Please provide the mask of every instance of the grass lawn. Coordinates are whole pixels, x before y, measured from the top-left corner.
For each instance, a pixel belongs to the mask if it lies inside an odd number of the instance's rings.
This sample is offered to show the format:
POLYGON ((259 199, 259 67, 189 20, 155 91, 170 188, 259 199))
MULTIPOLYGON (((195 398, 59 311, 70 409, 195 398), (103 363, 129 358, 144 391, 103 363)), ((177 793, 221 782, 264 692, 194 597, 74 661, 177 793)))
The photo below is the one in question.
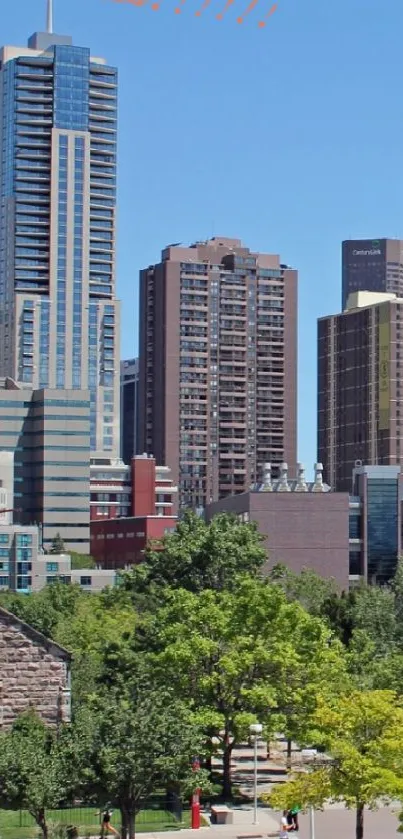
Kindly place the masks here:
MULTIPOLYGON (((62 810, 48 810, 47 815, 47 821, 59 824, 73 825, 78 828, 80 836, 99 836, 100 830, 100 823, 96 808, 74 808, 62 810)), ((0 839, 38 839, 39 829, 30 815, 27 811, 0 810, 0 839)), ((152 832, 178 829, 190 826, 190 810, 185 810, 180 824, 172 813, 159 809, 146 809, 139 812, 136 821, 136 832, 152 832)), ((113 815, 112 823, 119 831, 119 814, 115 811, 113 815)))

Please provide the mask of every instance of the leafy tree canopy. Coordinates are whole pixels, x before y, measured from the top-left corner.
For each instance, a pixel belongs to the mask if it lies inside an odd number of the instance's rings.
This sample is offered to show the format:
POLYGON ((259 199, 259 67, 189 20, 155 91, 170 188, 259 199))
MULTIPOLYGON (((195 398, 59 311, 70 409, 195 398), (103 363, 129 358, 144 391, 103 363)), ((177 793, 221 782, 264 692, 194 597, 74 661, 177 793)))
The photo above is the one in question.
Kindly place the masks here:
POLYGON ((123 837, 134 838, 135 816, 144 800, 157 788, 172 782, 179 786, 199 785, 207 791, 208 783, 206 774, 203 770, 195 777, 192 773, 192 758, 200 753, 203 743, 201 732, 191 715, 189 708, 168 685, 156 684, 150 670, 146 668, 138 661, 130 679, 123 689, 111 690, 94 699, 92 706, 97 722, 97 730, 94 742, 94 765, 96 778, 101 786, 105 798, 116 803, 121 810, 123 837))
POLYGON ((84 767, 79 760, 83 757, 83 731, 78 734, 73 726, 62 727, 57 737, 55 732, 47 728, 35 714, 29 712, 18 718, 11 731, 0 734, 0 806, 18 809, 27 809, 40 827, 44 839, 48 838, 48 827, 46 811, 51 808, 57 808, 62 801, 71 800, 84 776, 84 767))
POLYGON ((178 694, 186 698, 210 734, 221 737, 224 754, 224 795, 230 795, 230 758, 233 746, 248 735, 249 725, 258 718, 265 725, 267 737, 280 730, 287 730, 291 736, 301 735, 310 714, 315 707, 319 686, 325 691, 346 677, 341 644, 332 640, 330 632, 322 621, 308 614, 299 604, 289 603, 280 587, 258 579, 246 577, 238 579, 238 590, 217 592, 208 589, 198 595, 184 590, 167 590, 164 603, 151 621, 148 636, 148 646, 155 671, 165 679, 167 671, 178 694))
POLYGON ((164 538, 162 549, 157 551, 148 550, 142 564, 133 570, 122 575, 122 585, 128 589, 137 592, 156 587, 166 586, 198 592, 208 589, 219 591, 236 587, 236 579, 241 574, 258 575, 266 559, 266 553, 262 545, 262 539, 255 525, 241 522, 234 516, 226 514, 217 515, 209 524, 192 512, 186 512, 175 531, 164 538))
POLYGON ((343 801, 347 807, 356 809, 356 839, 364 839, 364 807, 376 808, 380 800, 402 799, 403 791, 403 708, 393 691, 357 691, 329 700, 319 699, 317 710, 313 716, 312 736, 315 742, 320 743, 330 757, 331 761, 309 773, 304 773, 264 797, 274 807, 285 808, 297 804, 304 806, 322 806, 328 800, 343 801))
POLYGON ((93 569, 97 566, 95 560, 91 555, 76 553, 78 552, 68 551, 71 558, 71 570, 89 569, 93 569))

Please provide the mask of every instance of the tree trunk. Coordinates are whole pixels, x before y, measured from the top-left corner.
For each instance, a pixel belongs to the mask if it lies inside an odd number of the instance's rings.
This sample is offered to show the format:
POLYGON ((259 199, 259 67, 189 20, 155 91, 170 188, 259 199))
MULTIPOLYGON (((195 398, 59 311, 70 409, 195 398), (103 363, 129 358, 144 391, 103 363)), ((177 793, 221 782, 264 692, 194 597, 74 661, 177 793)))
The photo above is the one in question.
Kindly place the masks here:
POLYGON ((364 804, 357 802, 356 815, 356 839, 364 839, 364 804))
POLYGON ((135 811, 130 811, 129 816, 128 827, 129 839, 135 839, 135 811))
POLYGON ((292 752, 292 741, 293 740, 289 739, 287 741, 287 759, 291 764, 292 752))
POLYGON ((208 755, 205 760, 205 768, 208 773, 211 774, 212 770, 212 756, 210 755, 208 755))
POLYGON ((121 820, 121 839, 128 839, 128 817, 127 812, 125 808, 121 808, 120 810, 121 820))
POLYGON ((43 839, 48 839, 48 828, 46 820, 45 808, 41 808, 40 810, 35 813, 31 813, 35 819, 35 820, 40 828, 42 833, 43 839))
POLYGON ((232 797, 231 761, 233 745, 229 739, 229 735, 226 734, 224 739, 223 758, 223 780, 222 791, 224 799, 231 799, 232 797))

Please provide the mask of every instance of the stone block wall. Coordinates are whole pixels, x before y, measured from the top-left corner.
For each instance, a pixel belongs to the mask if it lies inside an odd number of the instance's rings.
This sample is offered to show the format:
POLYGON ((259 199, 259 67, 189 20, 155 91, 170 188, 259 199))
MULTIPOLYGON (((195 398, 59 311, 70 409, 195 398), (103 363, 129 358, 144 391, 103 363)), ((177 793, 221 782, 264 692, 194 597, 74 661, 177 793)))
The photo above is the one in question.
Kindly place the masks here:
POLYGON ((9 727, 20 713, 32 708, 40 715, 46 724, 53 726, 68 717, 69 675, 70 660, 68 654, 31 628, 22 623, 14 616, 0 609, 0 730, 9 727))

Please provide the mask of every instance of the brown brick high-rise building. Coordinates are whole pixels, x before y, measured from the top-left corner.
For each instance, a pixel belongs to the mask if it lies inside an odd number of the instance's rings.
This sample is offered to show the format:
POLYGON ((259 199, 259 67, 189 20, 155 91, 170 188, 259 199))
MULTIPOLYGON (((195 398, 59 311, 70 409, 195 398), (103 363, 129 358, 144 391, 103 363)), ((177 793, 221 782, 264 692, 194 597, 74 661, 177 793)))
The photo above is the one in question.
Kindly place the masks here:
POLYGON ((269 461, 276 467, 286 460, 294 470, 296 462, 297 317, 297 272, 281 264, 278 255, 252 253, 237 239, 215 238, 188 247, 169 246, 162 253, 161 262, 142 271, 140 277, 140 357, 138 453, 146 452, 171 468, 174 481, 178 483, 180 506, 202 507, 211 501, 230 494, 244 492, 256 481, 263 463, 269 461))
POLYGON ((395 465, 403 462, 403 385, 400 366, 403 361, 403 300, 390 293, 361 292, 350 296, 347 309, 341 314, 321 318, 318 322, 318 459, 323 463, 325 481, 338 491, 351 490, 351 473, 357 461, 373 465, 395 465))

